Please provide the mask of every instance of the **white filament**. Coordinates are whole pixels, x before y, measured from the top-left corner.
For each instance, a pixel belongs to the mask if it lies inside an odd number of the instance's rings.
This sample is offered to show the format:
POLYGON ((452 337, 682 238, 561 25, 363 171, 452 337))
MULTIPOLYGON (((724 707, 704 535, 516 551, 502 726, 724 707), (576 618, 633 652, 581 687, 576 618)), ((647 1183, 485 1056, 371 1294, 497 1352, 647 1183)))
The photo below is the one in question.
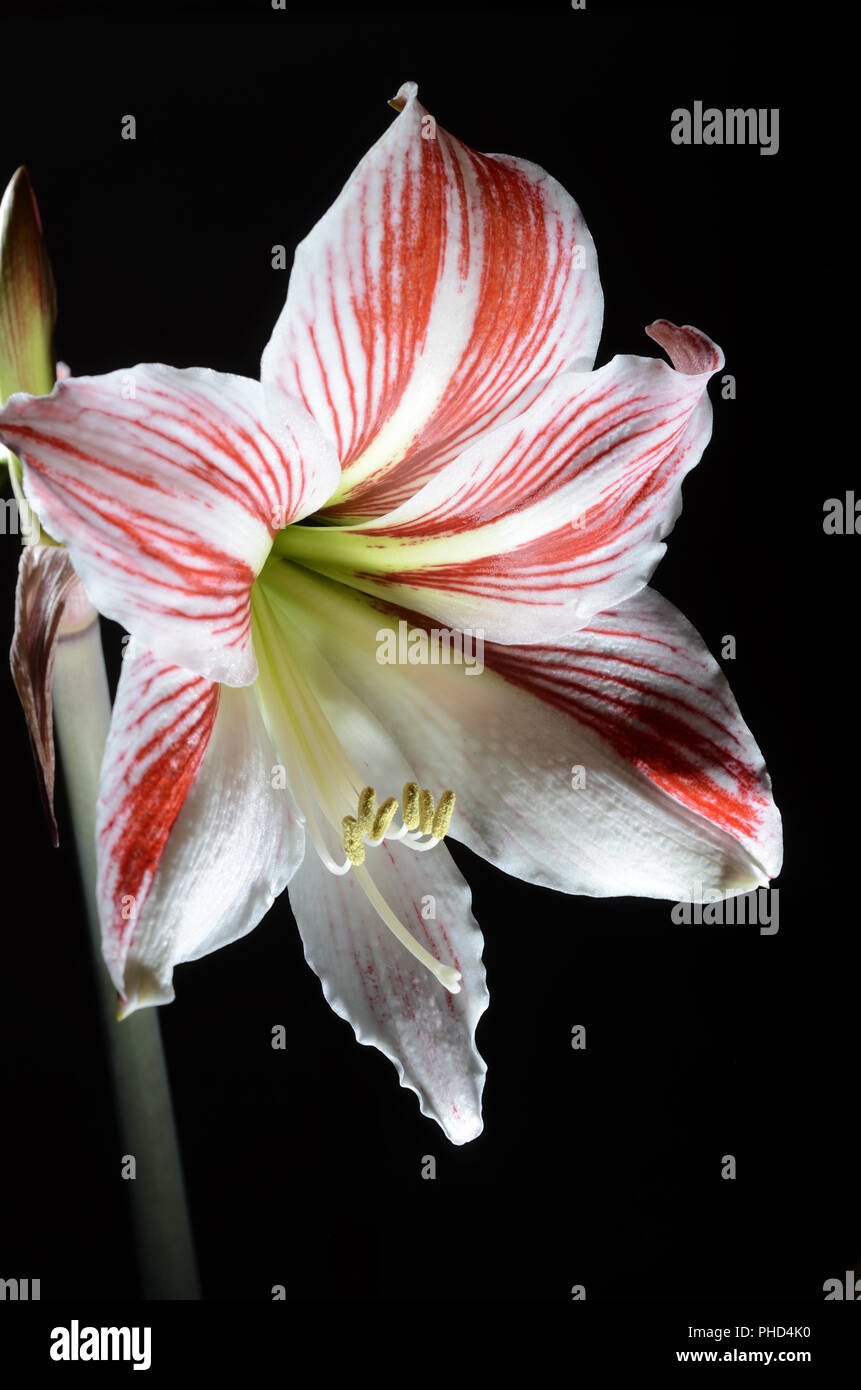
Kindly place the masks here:
MULTIPOLYGON (((309 683, 291 656, 291 647, 300 650, 306 641, 290 622, 280 602, 277 621, 265 593, 257 583, 251 591, 255 649, 259 667, 257 686, 267 727, 288 772, 289 784, 306 824, 310 841, 328 872, 341 876, 353 868, 360 886, 382 921, 413 957, 425 966, 452 993, 460 992, 460 972, 441 964, 412 936, 387 903, 365 867, 337 861, 329 851, 318 818, 318 810, 339 841, 344 814, 352 810, 365 784, 353 765, 309 683), (290 628, 285 641, 284 621, 290 628)), ((411 850, 425 851, 440 842, 434 837, 420 844, 420 835, 404 826, 367 843, 375 847, 385 839, 400 840, 411 850)))

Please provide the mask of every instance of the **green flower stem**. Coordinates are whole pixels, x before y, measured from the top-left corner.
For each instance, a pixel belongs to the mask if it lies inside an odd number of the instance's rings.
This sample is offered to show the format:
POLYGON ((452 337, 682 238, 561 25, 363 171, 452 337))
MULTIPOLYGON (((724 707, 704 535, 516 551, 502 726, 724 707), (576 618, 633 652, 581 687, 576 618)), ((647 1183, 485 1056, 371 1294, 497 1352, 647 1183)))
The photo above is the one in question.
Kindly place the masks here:
POLYGON ((136 1176, 125 1183, 129 1191, 143 1293, 146 1299, 199 1299, 200 1292, 168 1082, 156 1009, 141 1009, 120 1023, 116 1018, 116 993, 102 960, 96 896, 95 817, 99 770, 110 718, 110 698, 105 671, 98 618, 94 613, 87 626, 60 638, 57 648, 53 688, 55 727, 83 883, 111 1071, 115 1090, 123 1151, 105 1167, 104 1181, 122 1183, 121 1156, 134 1155, 136 1176))

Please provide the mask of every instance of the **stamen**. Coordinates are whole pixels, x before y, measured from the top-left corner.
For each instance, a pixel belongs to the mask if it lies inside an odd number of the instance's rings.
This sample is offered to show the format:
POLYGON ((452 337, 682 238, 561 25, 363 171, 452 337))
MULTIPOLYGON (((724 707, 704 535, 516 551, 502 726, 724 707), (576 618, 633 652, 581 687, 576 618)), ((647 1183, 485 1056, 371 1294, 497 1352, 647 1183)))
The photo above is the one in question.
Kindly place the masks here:
POLYGON ((354 816, 345 816, 342 821, 343 831, 343 843, 345 852, 350 862, 357 866, 363 864, 365 857, 365 852, 361 827, 354 816))
POLYGON ((358 825, 363 835, 371 835, 377 812, 375 790, 371 787, 365 787, 359 795, 358 806, 358 825))
POLYGON ((389 797, 384 802, 377 812, 373 824, 371 836, 373 841, 381 841, 384 837, 398 808, 397 798, 389 797))
POLYGON ((435 810, 433 794, 427 789, 419 789, 417 783, 406 783, 403 789, 403 824, 393 833, 389 828, 398 806, 397 798, 389 797, 378 810, 374 788, 365 786, 358 797, 357 817, 347 816, 342 820, 342 841, 350 863, 364 863, 363 843, 376 848, 386 839, 399 840, 409 849, 423 852, 433 848, 445 837, 450 825, 455 805, 455 794, 451 791, 444 791, 435 810))
POLYGON ((305 817, 305 827, 324 866, 335 876, 342 876, 353 867, 349 857, 339 864, 332 857, 327 849, 313 809, 314 802, 309 798, 302 771, 298 767, 294 769, 295 786, 298 804, 305 809, 301 812, 305 817))
MULTIPOLYGON (((337 828, 344 800, 356 795, 361 781, 295 661, 289 658, 288 651, 302 648, 301 635, 291 629, 289 647, 285 643, 265 594, 255 586, 251 589, 255 647, 260 655, 258 687, 265 718, 277 747, 282 748, 282 757, 290 748, 291 782, 309 826, 313 823, 312 805, 316 803, 331 827, 337 828), (301 796, 298 784, 312 799, 301 796)), ((315 845, 319 847, 322 836, 313 834, 315 845)), ((324 851, 322 857, 329 867, 330 856, 324 851)))
POLYGON ((419 788, 415 782, 409 782, 404 785, 402 792, 403 821, 408 830, 414 830, 418 828, 420 819, 419 802, 419 788))
POLYGON ((442 794, 433 819, 432 828, 432 835, 438 840, 443 839, 448 832, 455 807, 455 792, 446 789, 442 794))
POLYGON ((421 839, 416 835, 407 834, 402 842, 406 848, 418 852, 425 852, 435 847, 440 841, 432 836, 427 839, 421 839))
POLYGON ((378 809, 374 788, 365 786, 345 751, 314 688, 304 674, 304 668, 314 663, 299 660, 309 645, 279 604, 278 622, 265 594, 255 587, 252 593, 255 644, 261 669, 256 688, 265 720, 273 741, 289 765, 289 785, 304 819, 307 833, 327 870, 338 875, 353 871, 374 910, 400 943, 452 993, 460 992, 460 971, 442 964, 413 937, 386 902, 365 867, 365 845, 401 838, 409 848, 424 852, 439 843, 433 827, 448 828, 455 798, 445 792, 435 813, 432 793, 408 782, 403 789, 403 822, 394 833, 390 829, 398 804, 396 798, 388 797, 378 809), (337 864, 325 843, 324 829, 340 830, 346 860, 337 864), (349 804, 356 798, 357 814, 340 817, 345 801, 349 804), (289 643, 279 627, 289 626, 289 643))

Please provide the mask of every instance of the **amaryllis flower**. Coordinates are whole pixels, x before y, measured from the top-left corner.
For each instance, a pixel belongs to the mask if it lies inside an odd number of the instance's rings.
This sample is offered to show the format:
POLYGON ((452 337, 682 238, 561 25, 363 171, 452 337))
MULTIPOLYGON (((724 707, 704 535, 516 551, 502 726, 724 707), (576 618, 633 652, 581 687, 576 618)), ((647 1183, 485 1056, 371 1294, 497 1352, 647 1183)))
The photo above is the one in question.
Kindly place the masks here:
POLYGON ((173 998, 173 968, 248 933, 286 885, 308 958, 332 1007, 386 1054, 455 1143, 478 1134, 484 1069, 473 1036, 488 997, 468 888, 441 840, 446 831, 509 874, 568 893, 689 899, 697 883, 728 896, 765 884, 780 866, 780 826, 762 759, 718 667, 687 620, 647 585, 681 505, 681 479, 698 461, 712 429, 706 385, 724 359, 704 333, 658 320, 647 331, 671 360, 619 355, 593 372, 603 308, 594 247, 576 204, 548 174, 521 159, 477 154, 434 124, 407 83, 394 103, 400 113, 297 252, 285 306, 263 355, 260 382, 218 372, 147 364, 59 382, 48 397, 14 395, 0 414, 1 436, 25 463, 24 485, 50 535, 62 543, 94 606, 130 631, 101 778, 98 843, 103 952, 125 1012, 173 998), (419 659, 381 665, 379 643, 403 621, 419 659), (447 658, 464 629, 485 639, 483 670, 447 658))

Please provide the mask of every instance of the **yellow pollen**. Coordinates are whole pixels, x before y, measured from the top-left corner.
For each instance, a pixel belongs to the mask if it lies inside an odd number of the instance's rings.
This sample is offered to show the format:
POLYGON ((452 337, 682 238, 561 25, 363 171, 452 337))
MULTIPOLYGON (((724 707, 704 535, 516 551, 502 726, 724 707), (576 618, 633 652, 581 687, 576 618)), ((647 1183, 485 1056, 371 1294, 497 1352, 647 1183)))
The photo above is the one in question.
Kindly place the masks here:
POLYGON ((403 821, 408 830, 418 829, 420 816, 419 809, 419 792, 418 785, 414 782, 409 782, 404 785, 402 793, 403 821))
POLYGON ((377 812, 373 824, 371 835, 372 840, 380 840, 385 835, 398 808, 397 798, 389 797, 384 802, 377 812))
POLYGON ((426 789, 422 789, 419 793, 419 830, 421 834, 427 835, 431 834, 434 818, 434 799, 432 793, 426 789))
POLYGON ((360 794, 358 802, 358 826, 363 835, 371 835, 377 811, 375 790, 371 787, 365 787, 360 794))
POLYGON ((448 832, 455 807, 455 792, 446 789, 441 796, 432 823, 432 834, 437 840, 442 840, 448 832))
POLYGON ((355 817, 351 816, 345 816, 342 821, 343 833, 343 846, 348 859, 355 865, 360 865, 364 862, 365 854, 362 831, 355 817))
MULTIPOLYGON (((429 789, 420 789, 416 782, 404 784, 402 796, 402 813, 403 825, 393 838, 400 839, 409 831, 405 843, 416 849, 430 849, 447 835, 455 805, 455 793, 449 790, 443 791, 436 809, 433 795, 429 789), (416 843, 421 836, 431 837, 426 843, 416 843)), ((342 821, 343 832, 342 839, 344 849, 350 864, 361 865, 365 858, 364 840, 368 840, 372 845, 380 843, 386 836, 398 807, 396 797, 388 797, 378 809, 374 787, 365 786, 358 796, 357 816, 345 816, 342 821)))

